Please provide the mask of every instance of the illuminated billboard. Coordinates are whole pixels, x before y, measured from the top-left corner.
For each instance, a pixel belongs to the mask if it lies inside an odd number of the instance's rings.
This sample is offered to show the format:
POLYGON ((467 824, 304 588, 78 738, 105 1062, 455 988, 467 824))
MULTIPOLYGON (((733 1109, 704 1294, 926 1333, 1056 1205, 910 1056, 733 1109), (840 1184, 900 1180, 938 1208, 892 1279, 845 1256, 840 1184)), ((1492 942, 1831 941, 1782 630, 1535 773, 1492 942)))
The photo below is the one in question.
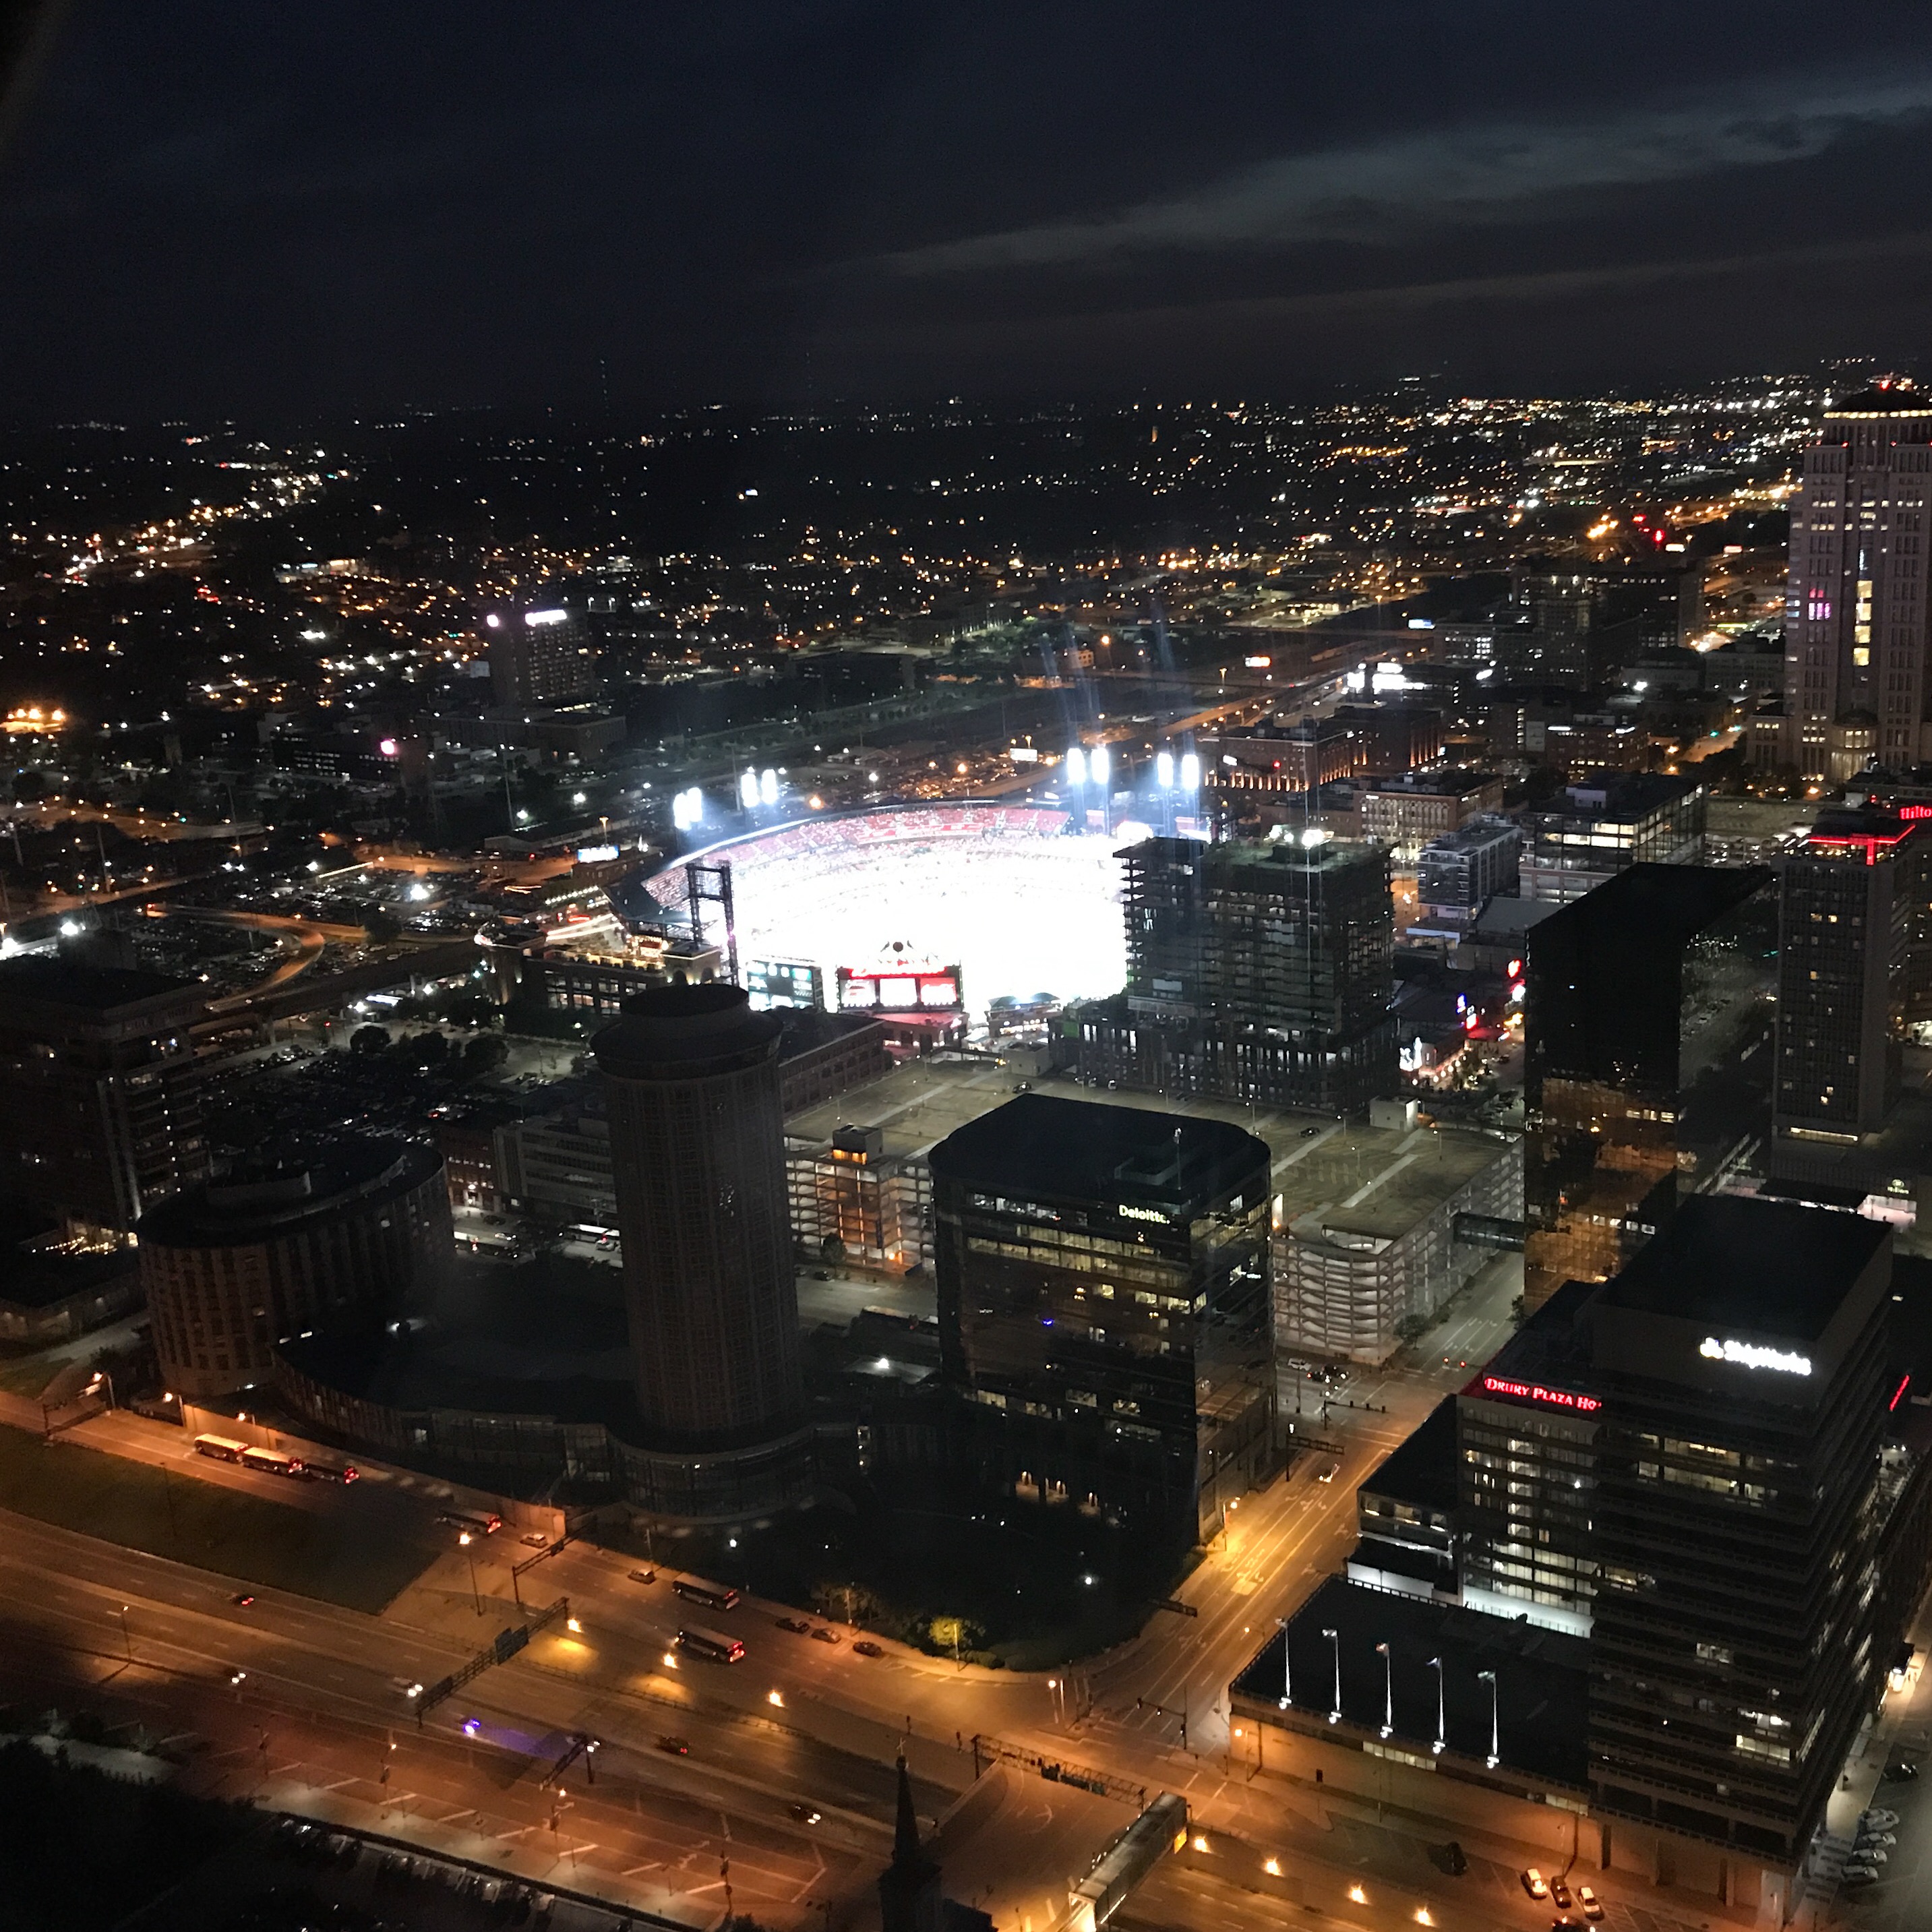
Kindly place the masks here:
POLYGON ((964 1006, 959 966, 918 964, 896 959, 868 968, 838 968, 836 977, 839 1010, 881 1012, 960 1012, 964 1006))

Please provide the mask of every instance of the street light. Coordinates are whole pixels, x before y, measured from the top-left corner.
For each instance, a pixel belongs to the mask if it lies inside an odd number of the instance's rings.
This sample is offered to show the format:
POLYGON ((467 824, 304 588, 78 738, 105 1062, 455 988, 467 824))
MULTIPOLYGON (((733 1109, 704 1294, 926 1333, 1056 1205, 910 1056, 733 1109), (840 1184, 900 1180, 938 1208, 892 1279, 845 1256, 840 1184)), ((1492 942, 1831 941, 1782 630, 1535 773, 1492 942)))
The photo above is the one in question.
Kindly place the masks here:
POLYGON ((1438 1677, 1438 1719, 1436 1736, 1432 1748, 1433 1753, 1438 1754, 1444 1750, 1445 1744, 1445 1710, 1444 1698, 1443 1666, 1442 1658, 1438 1655, 1429 1660, 1438 1677))
POLYGON ((1384 1641, 1374 1646, 1384 1663, 1385 1688, 1384 1718, 1378 1735, 1384 1740, 1393 1733, 1392 1694, 1392 1654, 1390 1644, 1384 1641))
POLYGON ((1289 1641, 1289 1626, 1288 1618, 1276 1619, 1282 1634, 1284 1652, 1283 1664, 1283 1688, 1280 1708, 1286 1712, 1292 1704, 1292 1661, 1289 1641))
POLYGON ((132 1664, 131 1644, 127 1619, 129 1606, 124 1604, 120 1607, 119 1614, 124 1637, 124 1651, 128 1663, 132 1664))
POLYGON ((1492 1733, 1490 1750, 1486 1762, 1488 1768, 1495 1768, 1499 1763, 1499 1727, 1496 1673, 1492 1670, 1478 1672, 1479 1680, 1486 1682, 1490 1687, 1492 1709, 1492 1733))
POLYGON ((476 1612, 479 1616, 483 1614, 476 1580, 474 1553, 470 1546, 472 1542, 472 1533, 465 1529, 459 1533, 459 1544, 464 1549, 468 1561, 472 1590, 472 1602, 476 1612))
POLYGON ((1332 1724, 1338 1722, 1342 1714, 1342 1696, 1340 1665, 1339 1632, 1335 1628, 1324 1628, 1322 1634, 1330 1641, 1334 1648, 1334 1699, 1329 1720, 1332 1724))

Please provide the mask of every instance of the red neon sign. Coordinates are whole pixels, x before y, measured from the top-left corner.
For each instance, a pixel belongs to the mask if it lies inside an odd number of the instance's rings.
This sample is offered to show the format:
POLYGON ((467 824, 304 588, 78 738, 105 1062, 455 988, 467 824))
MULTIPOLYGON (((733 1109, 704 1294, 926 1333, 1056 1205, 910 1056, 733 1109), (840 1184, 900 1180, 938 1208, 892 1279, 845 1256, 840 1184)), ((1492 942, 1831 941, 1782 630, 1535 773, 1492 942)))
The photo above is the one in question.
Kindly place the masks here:
POLYGON ((1912 1378, 1909 1372, 1902 1379, 1888 1406, 1888 1413, 1894 1412, 1906 1394, 1910 1385, 1912 1378))
POLYGON ((1509 1396, 1589 1414, 1600 1409, 1603 1406, 1599 1399, 1536 1384, 1510 1381, 1491 1375, 1484 1376, 1482 1385, 1486 1392, 1509 1396))

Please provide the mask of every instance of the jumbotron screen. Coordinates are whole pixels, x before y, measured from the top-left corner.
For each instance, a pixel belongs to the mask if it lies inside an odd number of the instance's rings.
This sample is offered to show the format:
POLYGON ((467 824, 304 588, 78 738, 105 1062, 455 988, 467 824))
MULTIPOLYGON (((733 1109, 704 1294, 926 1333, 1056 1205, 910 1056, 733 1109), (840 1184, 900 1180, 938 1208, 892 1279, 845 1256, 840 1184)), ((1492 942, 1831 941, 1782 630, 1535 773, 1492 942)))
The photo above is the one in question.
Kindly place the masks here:
POLYGON ((958 965, 913 969, 896 964, 870 968, 838 968, 836 976, 838 1008, 841 1011, 912 1012, 956 1012, 964 1010, 961 972, 958 965))

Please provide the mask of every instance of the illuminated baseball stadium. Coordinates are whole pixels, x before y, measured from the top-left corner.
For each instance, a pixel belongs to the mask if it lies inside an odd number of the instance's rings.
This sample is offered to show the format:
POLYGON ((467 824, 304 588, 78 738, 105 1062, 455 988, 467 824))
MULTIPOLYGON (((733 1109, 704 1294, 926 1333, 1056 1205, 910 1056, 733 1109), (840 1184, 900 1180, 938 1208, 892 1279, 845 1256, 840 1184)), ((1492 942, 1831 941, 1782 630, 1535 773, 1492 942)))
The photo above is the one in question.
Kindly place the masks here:
POLYGON ((795 962, 820 968, 830 1004, 839 969, 864 974, 887 958, 960 968, 964 1005, 977 1018, 995 998, 1048 993, 1062 1000, 1118 992, 1124 980, 1124 944, 1115 853, 1145 828, 1123 828, 1112 836, 1072 829, 1068 812, 1033 807, 964 805, 902 807, 794 824, 717 844, 666 868, 650 882, 654 895, 668 905, 683 902, 683 865, 693 858, 731 866, 740 961, 795 962))

